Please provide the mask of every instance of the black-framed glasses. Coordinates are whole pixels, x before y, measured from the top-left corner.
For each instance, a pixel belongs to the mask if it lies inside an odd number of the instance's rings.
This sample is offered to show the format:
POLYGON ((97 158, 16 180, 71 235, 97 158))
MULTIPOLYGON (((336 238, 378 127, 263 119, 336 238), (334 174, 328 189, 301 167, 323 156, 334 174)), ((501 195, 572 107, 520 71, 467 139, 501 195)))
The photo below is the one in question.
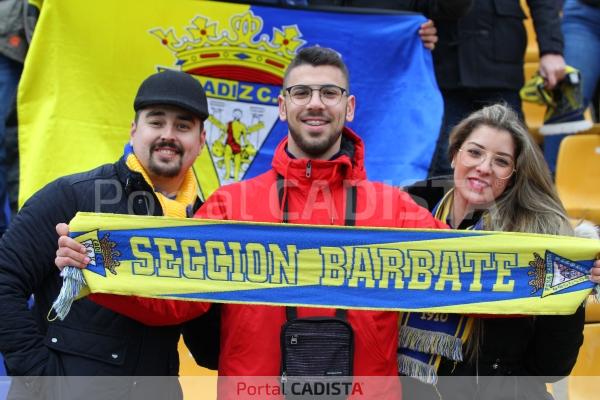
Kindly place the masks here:
POLYGON ((468 168, 478 166, 482 164, 491 158, 491 170, 497 178, 502 180, 510 178, 516 171, 512 158, 502 155, 474 146, 468 146, 458 149, 459 152, 458 157, 463 165, 468 168))
POLYGON ((327 106, 334 106, 340 103, 342 97, 347 93, 347 89, 331 84, 326 85, 295 85, 285 88, 285 90, 288 94, 292 102, 297 105, 302 106, 309 104, 312 98, 313 91, 319 91, 319 97, 322 103, 327 106))

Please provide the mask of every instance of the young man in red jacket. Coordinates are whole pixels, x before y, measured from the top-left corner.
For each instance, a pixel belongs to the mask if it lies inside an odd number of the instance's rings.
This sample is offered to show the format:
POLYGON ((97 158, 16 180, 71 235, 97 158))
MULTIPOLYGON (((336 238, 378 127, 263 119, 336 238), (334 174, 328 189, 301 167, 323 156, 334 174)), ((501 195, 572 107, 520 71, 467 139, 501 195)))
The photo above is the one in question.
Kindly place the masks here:
MULTIPOLYGON (((288 68, 284 80, 283 92, 279 97, 279 118, 288 123, 288 135, 278 146, 273 157, 271 170, 255 178, 219 188, 194 216, 200 218, 329 225, 345 225, 349 206, 348 187, 355 187, 356 197, 353 224, 359 226, 418 228, 445 228, 424 209, 416 205, 407 194, 393 187, 367 180, 364 165, 364 147, 361 138, 344 124, 353 120, 356 100, 349 92, 348 70, 340 57, 334 50, 318 47, 301 49, 288 68)), ((281 359, 280 340, 281 327, 286 321, 286 307, 256 305, 224 304, 222 308, 219 372, 220 376, 279 376, 281 359)), ((349 310, 346 317, 354 332, 354 361, 353 370, 355 376, 397 376, 396 354, 398 330, 398 312, 389 312, 349 310)), ((335 316, 335 309, 299 307, 297 311, 298 317, 335 316)), ((378 399, 381 395, 398 398, 397 379, 389 379, 391 392, 379 391, 378 399)), ((232 384, 219 387, 221 397, 239 396, 232 384)), ((369 392, 364 394, 373 399, 369 392)))

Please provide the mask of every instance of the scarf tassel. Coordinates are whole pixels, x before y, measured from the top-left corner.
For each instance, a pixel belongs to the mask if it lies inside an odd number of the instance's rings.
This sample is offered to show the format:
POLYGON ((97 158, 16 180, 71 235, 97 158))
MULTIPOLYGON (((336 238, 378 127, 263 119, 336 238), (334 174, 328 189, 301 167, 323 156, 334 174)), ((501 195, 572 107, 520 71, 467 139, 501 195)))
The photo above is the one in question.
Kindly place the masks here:
POLYGON ((399 340, 399 346, 403 348, 407 348, 411 350, 431 354, 441 355, 454 361, 463 361, 462 346, 462 339, 440 332, 436 332, 428 331, 408 326, 402 326, 400 331, 399 340))
POLYGON ((86 284, 83 273, 79 268, 68 266, 62 270, 60 274, 63 279, 63 283, 58 297, 54 302, 50 311, 55 310, 56 316, 51 320, 59 319, 62 321, 66 317, 70 310, 72 304, 79 296, 82 289, 86 284))
POLYGON ((434 385, 437 383, 438 378, 434 367, 428 364, 402 354, 399 354, 397 359, 398 363, 398 370, 400 374, 415 378, 424 383, 434 385))

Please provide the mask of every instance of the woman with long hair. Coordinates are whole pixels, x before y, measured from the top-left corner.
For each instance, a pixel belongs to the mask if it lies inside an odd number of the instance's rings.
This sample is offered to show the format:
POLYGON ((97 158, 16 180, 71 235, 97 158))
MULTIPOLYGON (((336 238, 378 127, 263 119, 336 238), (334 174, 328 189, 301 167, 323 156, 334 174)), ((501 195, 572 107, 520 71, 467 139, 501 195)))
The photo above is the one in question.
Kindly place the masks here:
MULTIPOLYGON (((574 231, 553 185, 550 173, 541 153, 516 113, 504 105, 498 104, 483 108, 464 119, 451 132, 449 144, 449 158, 452 162, 453 179, 433 179, 424 184, 405 188, 420 204, 424 201, 436 217, 455 229, 473 229, 567 235, 573 235, 574 231)), ((571 316, 449 316, 459 326, 467 326, 462 348, 463 362, 456 362, 444 357, 435 362, 439 379, 434 389, 405 378, 405 398, 480 399, 539 399, 550 398, 544 385, 569 374, 575 363, 583 338, 584 311, 582 306, 571 316)), ((399 366, 407 366, 401 336, 399 366)), ((410 367, 406 367, 404 374, 410 374, 410 367)))

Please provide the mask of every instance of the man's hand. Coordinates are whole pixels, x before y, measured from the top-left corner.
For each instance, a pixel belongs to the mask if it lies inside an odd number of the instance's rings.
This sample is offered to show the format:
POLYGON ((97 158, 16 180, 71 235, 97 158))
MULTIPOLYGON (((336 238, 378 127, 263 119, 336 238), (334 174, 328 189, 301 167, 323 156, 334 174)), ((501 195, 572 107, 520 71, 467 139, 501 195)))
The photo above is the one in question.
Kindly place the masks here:
POLYGON ((546 85, 545 85, 547 89, 553 89, 557 84, 560 81, 564 78, 565 74, 565 69, 566 65, 563 56, 558 54, 545 54, 540 58, 539 67, 540 74, 545 80, 546 85))
POLYGON ((435 48, 435 44, 438 41, 437 30, 432 20, 428 20, 428 21, 422 24, 419 29, 418 33, 422 41, 425 48, 432 50, 435 48))
POLYGON ((592 269, 590 270, 591 274, 590 279, 593 283, 600 284, 600 260, 596 260, 593 265, 592 269))
POLYGON ((67 224, 63 223, 56 224, 56 231, 59 235, 58 244, 58 249, 56 253, 55 263, 58 268, 62 271, 63 268, 67 266, 73 266, 79 268, 85 268, 90 261, 90 259, 87 255, 85 246, 68 236, 69 232, 69 228, 67 224))

